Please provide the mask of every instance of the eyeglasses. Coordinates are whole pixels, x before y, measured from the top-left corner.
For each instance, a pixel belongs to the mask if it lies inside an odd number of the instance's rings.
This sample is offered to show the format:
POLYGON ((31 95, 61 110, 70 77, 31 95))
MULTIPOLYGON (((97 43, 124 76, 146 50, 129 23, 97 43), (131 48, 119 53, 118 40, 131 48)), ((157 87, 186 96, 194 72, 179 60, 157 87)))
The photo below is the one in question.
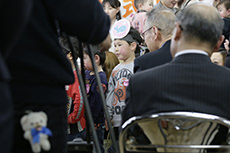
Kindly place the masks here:
POLYGON ((144 39, 146 32, 150 30, 152 27, 153 26, 150 27, 141 33, 141 37, 144 39))
POLYGON ((147 29, 146 30, 142 32, 141 36, 144 40, 144 37, 147 31, 151 30, 154 26, 155 27, 160 31, 161 31, 161 29, 154 25, 153 25, 147 29))

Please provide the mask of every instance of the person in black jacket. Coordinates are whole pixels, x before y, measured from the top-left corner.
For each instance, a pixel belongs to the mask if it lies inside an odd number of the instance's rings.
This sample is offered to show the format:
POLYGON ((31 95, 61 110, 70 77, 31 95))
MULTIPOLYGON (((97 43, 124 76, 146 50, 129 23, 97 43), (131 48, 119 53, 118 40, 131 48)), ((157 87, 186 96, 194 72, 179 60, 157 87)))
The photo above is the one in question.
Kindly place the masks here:
POLYGON ((100 44, 105 49, 109 49, 111 41, 109 35, 110 21, 109 17, 105 14, 101 5, 97 0, 84 0, 80 1, 72 0, 36 0, 34 2, 32 12, 25 30, 22 37, 13 49, 7 61, 12 77, 11 85, 14 102, 15 120, 15 131, 14 135, 13 148, 12 152, 17 153, 28 153, 32 151, 29 142, 23 138, 23 131, 19 122, 21 118, 27 110, 38 111, 44 111, 48 117, 48 123, 47 127, 52 130, 52 135, 49 139, 51 143, 51 148, 50 153, 66 153, 66 139, 67 135, 66 126, 67 121, 66 116, 66 106, 67 98, 65 89, 65 85, 73 83, 74 79, 72 68, 61 47, 58 40, 58 35, 56 31, 55 20, 59 21, 62 30, 66 33, 73 36, 77 36, 81 41, 93 44, 100 44))
POLYGON ((160 9, 153 9, 152 11, 147 14, 147 19, 145 23, 144 29, 145 29, 143 33, 142 34, 145 41, 150 52, 144 55, 139 57, 134 60, 134 73, 142 71, 146 69, 150 68, 167 63, 167 62, 171 61, 172 58, 170 52, 170 41, 172 33, 174 26, 175 18, 176 18, 173 12, 168 10, 160 9))
POLYGON ((13 129, 13 110, 12 99, 10 90, 9 86, 10 74, 7 66, 5 62, 8 56, 12 49, 12 48, 20 37, 21 33, 27 22, 28 16, 29 16, 33 0, 1 0, 0 3, 1 24, 0 25, 1 32, 0 39, 0 144, 1 152, 10 153, 12 143, 13 129))

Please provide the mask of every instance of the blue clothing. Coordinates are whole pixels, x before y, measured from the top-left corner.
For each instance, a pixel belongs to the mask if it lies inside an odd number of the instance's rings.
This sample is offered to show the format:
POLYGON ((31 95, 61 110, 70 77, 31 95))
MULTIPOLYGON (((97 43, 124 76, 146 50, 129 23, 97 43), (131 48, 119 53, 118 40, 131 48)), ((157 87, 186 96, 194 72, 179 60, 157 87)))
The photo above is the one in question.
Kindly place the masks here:
POLYGON ((99 128, 98 126, 96 130, 96 131, 98 138, 99 143, 101 151, 101 153, 104 153, 104 146, 103 148, 104 140, 104 132, 105 130, 104 129, 105 125, 104 124, 100 124, 99 128))
MULTIPOLYGON (((90 75, 90 72, 92 71, 86 70, 85 72, 86 82, 86 86, 88 98, 89 103, 92 114, 93 119, 95 124, 104 123, 105 119, 104 117, 104 113, 102 101, 99 93, 99 89, 97 85, 96 76, 94 75, 90 75)), ((108 85, 106 76, 105 72, 99 72, 99 76, 101 80, 102 86, 104 90, 104 94, 106 92, 107 88, 108 85)))

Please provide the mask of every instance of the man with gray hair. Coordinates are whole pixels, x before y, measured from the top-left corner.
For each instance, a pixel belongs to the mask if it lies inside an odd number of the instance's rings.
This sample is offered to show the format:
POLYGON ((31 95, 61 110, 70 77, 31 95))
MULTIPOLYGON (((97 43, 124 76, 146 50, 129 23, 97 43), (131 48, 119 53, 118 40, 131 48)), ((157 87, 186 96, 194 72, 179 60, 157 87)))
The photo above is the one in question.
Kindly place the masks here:
POLYGON ((176 17, 173 12, 169 11, 170 10, 157 9, 153 9, 151 12, 147 13, 147 19, 145 23, 144 30, 142 34, 143 39, 144 38, 148 48, 151 52, 139 57, 135 59, 134 64, 134 72, 136 72, 140 71, 160 65, 164 64, 168 62, 172 59, 170 52, 170 41, 172 34, 172 32, 175 26, 175 21, 176 17))
MULTIPOLYGON (((222 32, 223 28, 223 22, 216 9, 211 6, 199 4, 194 4, 184 9, 178 17, 175 28, 173 32, 171 46, 171 52, 174 59, 169 63, 135 74, 131 77, 127 91, 126 106, 123 111, 122 118, 123 123, 132 116, 141 115, 148 115, 153 113, 177 111, 188 111, 206 113, 211 114, 230 119, 230 94, 226 94, 226 92, 230 87, 230 70, 212 63, 209 57, 213 51, 217 51, 223 40, 222 32)), ((225 139, 226 135, 222 135, 221 140, 225 139)))

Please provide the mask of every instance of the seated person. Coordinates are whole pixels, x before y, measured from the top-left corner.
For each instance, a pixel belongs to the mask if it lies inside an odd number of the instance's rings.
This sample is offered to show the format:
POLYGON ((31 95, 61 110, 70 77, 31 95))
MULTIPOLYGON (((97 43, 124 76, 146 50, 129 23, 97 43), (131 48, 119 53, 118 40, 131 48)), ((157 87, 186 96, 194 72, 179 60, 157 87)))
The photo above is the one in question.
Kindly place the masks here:
MULTIPOLYGON (((230 94, 224 94, 230 87, 230 70, 212 63, 209 57, 213 51, 218 51, 218 50, 224 39, 222 31, 224 25, 222 20, 216 9, 211 6, 200 4, 192 4, 184 9, 177 17, 175 28, 173 32, 171 43, 171 53, 174 59, 169 63, 156 67, 137 73, 131 77, 127 91, 126 106, 122 114, 122 121, 123 123, 132 116, 143 115, 148 115, 153 113, 179 111, 188 111, 206 113, 211 114, 230 119, 230 114, 229 110, 230 104, 230 94)), ((219 142, 225 140, 226 134, 224 130, 224 134, 217 138, 219 142)))

